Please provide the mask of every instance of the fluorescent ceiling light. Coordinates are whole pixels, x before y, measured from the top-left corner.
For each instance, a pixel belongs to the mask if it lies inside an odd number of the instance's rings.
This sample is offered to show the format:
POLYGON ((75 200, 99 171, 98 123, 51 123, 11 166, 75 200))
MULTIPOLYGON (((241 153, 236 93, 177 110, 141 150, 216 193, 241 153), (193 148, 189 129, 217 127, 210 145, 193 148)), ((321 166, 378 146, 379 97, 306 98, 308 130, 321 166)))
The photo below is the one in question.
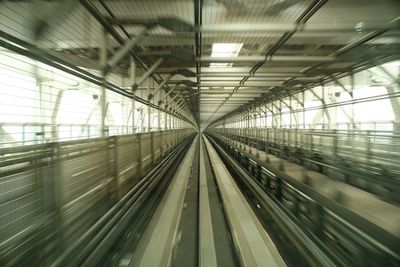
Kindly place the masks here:
POLYGON ((239 52, 243 45, 243 43, 239 44, 240 43, 214 43, 212 46, 212 50, 211 57, 236 57, 239 53, 239 52))
MULTIPOLYGON (((212 48, 211 57, 237 57, 243 45, 243 43, 213 43, 212 48)), ((219 68, 224 67, 231 67, 233 63, 212 63, 211 62, 210 67, 215 67, 219 68)))

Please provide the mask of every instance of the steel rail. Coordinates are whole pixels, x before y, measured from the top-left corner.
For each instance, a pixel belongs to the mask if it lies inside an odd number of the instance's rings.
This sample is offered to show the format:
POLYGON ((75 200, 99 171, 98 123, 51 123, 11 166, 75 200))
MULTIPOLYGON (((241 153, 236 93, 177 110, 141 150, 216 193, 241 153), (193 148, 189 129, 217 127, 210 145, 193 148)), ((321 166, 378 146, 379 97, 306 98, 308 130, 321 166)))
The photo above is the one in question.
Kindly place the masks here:
MULTIPOLYGON (((234 148, 247 158, 269 171, 286 183, 308 197, 312 199, 317 203, 320 203, 321 205, 352 226, 356 228, 364 234, 361 235, 368 235, 367 240, 375 240, 377 243, 376 247, 386 252, 388 256, 400 260, 399 249, 400 239, 392 234, 355 213, 323 195, 315 190, 290 176, 279 170, 273 167, 269 164, 254 156, 236 148, 234 148)), ((217 140, 223 141, 216 136, 212 135, 217 140)))
POLYGON ((224 150, 210 135, 206 134, 206 135, 223 160, 224 163, 235 169, 235 174, 240 175, 240 179, 245 182, 250 189, 260 201, 264 208, 270 211, 273 218, 287 235, 291 241, 295 244, 310 266, 336 266, 325 254, 303 231, 291 218, 287 216, 280 206, 276 203, 260 189, 258 185, 255 184, 253 180, 232 157, 229 156, 224 150))

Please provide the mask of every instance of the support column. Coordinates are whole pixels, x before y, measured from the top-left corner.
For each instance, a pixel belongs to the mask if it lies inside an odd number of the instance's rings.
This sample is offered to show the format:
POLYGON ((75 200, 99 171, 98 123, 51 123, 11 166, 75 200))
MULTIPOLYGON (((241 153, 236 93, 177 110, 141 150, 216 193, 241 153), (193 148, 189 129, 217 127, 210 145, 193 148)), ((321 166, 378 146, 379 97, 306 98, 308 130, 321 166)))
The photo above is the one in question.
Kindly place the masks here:
MULTIPOLYGON (((48 98, 47 94, 43 94, 42 80, 38 72, 39 70, 37 65, 33 66, 33 71, 35 79, 39 98, 38 103, 39 110, 35 109, 36 112, 35 117, 38 116, 39 118, 38 122, 42 125, 41 128, 41 135, 38 136, 41 137, 41 140, 35 139, 36 142, 40 141, 42 142, 46 142, 46 135, 44 127, 45 122, 46 122, 45 118, 46 114, 45 107, 45 102, 48 100, 44 98, 48 98)), ((26 133, 26 129, 23 125, 22 134, 23 135, 22 140, 23 144, 25 144, 26 138, 27 140, 26 133)), ((52 136, 55 131, 57 131, 58 133, 57 125, 52 125, 52 136)), ((1 139, 0 137, 0 141, 1 143, 1 139)))
MULTIPOLYGON (((356 88, 355 87, 354 74, 351 74, 350 78, 351 88, 351 92, 355 92, 354 91, 356 88)), ((355 117, 355 113, 354 104, 353 102, 351 105, 351 117, 353 120, 354 122, 355 117)), ((355 125, 357 124, 353 123, 353 129, 355 129, 355 125)))
POLYGON ((147 122, 147 131, 150 132, 151 130, 151 108, 148 104, 147 109, 147 119, 148 117, 147 122))
POLYGON ((51 133, 53 142, 58 140, 58 130, 56 122, 56 118, 57 118, 60 107, 61 101, 65 91, 64 89, 60 90, 57 96, 53 111, 51 117, 52 131, 51 133))
POLYGON ((102 87, 101 100, 101 136, 104 137, 108 135, 107 132, 107 128, 105 124, 106 116, 106 107, 107 103, 106 96, 106 90, 104 86, 102 87))
POLYGON ((156 133, 152 132, 150 134, 150 142, 151 158, 151 168, 153 168, 155 164, 155 134, 156 133))
POLYGON ((158 131, 162 130, 161 129, 161 112, 158 108, 157 115, 158 122, 157 120, 157 123, 158 131))
MULTIPOLYGON (((328 115, 330 118, 330 114, 328 114, 328 109, 327 111, 326 104, 327 104, 325 100, 325 88, 324 84, 321 85, 322 94, 321 99, 323 99, 324 101, 324 107, 323 105, 324 113, 328 115)), ((322 119, 322 129, 326 129, 327 127, 326 128, 326 123, 325 116, 323 116, 322 119)), ((327 122, 330 123, 330 121, 327 122)))
MULTIPOLYGON (((151 125, 152 127, 151 121, 152 123, 151 118, 151 108, 149 104, 147 107, 147 115, 148 119, 147 124, 147 131, 150 132, 151 130, 151 125)), ((148 96, 151 95, 151 86, 150 82, 152 81, 148 80, 148 84, 147 93, 148 96)))
POLYGON ((135 62, 132 57, 131 59, 130 66, 130 83, 132 88, 132 92, 133 96, 131 101, 132 115, 131 114, 132 123, 131 121, 132 127, 132 134, 136 132, 135 117, 135 100, 134 95, 135 97, 135 91, 133 88, 136 78, 136 66, 135 62))
MULTIPOLYGON (((394 122, 395 124, 393 130, 396 135, 400 134, 400 103, 398 98, 396 97, 392 98, 391 97, 390 100, 391 104, 395 119, 394 122)), ((387 92, 390 94, 393 94, 397 92, 395 86, 386 85, 387 92)))
MULTIPOLYGON (((101 136, 104 137, 108 135, 105 123, 106 117, 106 90, 104 83, 101 90, 101 127, 100 132, 101 130, 101 136)), ((107 52, 109 44, 109 38, 108 34, 104 29, 101 43, 99 57, 100 62, 99 63, 101 67, 102 68, 106 66, 107 62, 107 52)), ((106 80, 106 76, 104 74, 103 79, 103 84, 106 80)))

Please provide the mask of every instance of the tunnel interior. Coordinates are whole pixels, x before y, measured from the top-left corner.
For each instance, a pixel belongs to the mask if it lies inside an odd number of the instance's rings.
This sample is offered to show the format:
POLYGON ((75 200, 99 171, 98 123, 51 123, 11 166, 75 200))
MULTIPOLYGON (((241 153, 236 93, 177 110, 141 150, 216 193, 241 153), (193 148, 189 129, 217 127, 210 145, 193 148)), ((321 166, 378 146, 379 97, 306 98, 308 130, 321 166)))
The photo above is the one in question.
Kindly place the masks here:
POLYGON ((400 2, 396 0, 27 0, 2 0, 0 4, 0 266, 285 266, 400 266, 400 2))

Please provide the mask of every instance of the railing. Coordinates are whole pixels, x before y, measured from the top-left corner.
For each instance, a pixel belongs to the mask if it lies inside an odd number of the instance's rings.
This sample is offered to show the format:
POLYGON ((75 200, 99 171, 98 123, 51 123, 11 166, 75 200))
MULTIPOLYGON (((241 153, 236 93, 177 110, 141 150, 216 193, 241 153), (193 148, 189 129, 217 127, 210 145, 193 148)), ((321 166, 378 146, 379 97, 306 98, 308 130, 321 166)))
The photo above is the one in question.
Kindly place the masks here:
POLYGON ((349 130, 331 129, 297 129, 275 128, 260 128, 238 129, 231 128, 229 129, 214 129, 213 131, 261 142, 267 143, 270 147, 281 150, 286 149, 290 149, 294 150, 299 149, 313 153, 319 153, 336 159, 341 158, 349 158, 360 162, 364 164, 373 164, 385 166, 393 171, 396 169, 400 172, 399 164, 400 160, 400 134, 395 133, 395 131, 375 130, 377 131, 353 129, 349 130))
MULTIPOLYGON (((14 147, 24 145, 29 145, 40 144, 63 141, 101 137, 101 127, 97 124, 62 124, 40 123, 0 123, 0 148, 9 147, 14 147)), ((105 136, 122 135, 127 135, 135 133, 161 131, 167 129, 154 127, 153 128, 141 127, 135 127, 134 130, 131 126, 123 125, 110 125, 105 128, 105 136)))
POLYGON ((287 159, 302 165, 307 168, 312 168, 325 174, 331 178, 339 180, 362 189, 379 196, 386 201, 400 203, 399 193, 400 189, 400 136, 391 131, 338 130, 308 129, 225 129, 210 129, 210 132, 218 133, 227 137, 261 149, 280 158, 287 159))
POLYGON ((185 138, 194 132, 190 129, 175 130, 80 140, 5 148, 0 149, 0 265, 12 264, 16 255, 30 251, 41 251, 35 254, 36 260, 44 265, 49 265, 59 253, 72 244, 80 236, 118 200, 131 188, 166 155, 185 138))

